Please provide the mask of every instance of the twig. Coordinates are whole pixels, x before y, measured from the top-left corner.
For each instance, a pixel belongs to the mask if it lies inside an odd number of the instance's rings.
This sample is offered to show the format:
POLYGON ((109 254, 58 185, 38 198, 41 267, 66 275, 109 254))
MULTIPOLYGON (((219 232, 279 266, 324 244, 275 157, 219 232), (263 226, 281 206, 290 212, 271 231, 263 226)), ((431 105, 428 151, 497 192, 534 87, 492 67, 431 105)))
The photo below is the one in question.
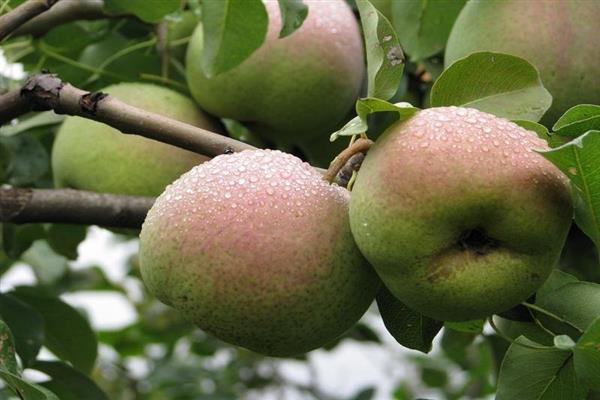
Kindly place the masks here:
POLYGON ((27 0, 26 2, 20 5, 10 12, 4 15, 0 16, 0 41, 14 31, 19 27, 38 15, 51 8, 58 0, 27 0))
MULTIPOLYGON (((29 105, 29 109, 44 110, 53 110, 59 114, 75 115, 105 123, 127 134, 134 134, 142 136, 212 157, 222 154, 256 148, 250 145, 222 135, 179 121, 129 105, 112 96, 99 92, 91 93, 80 89, 62 81, 55 75, 46 73, 32 76, 27 81, 21 91, 20 100, 15 101, 13 92, 10 98, 14 104, 10 110, 28 110, 25 105, 29 105)), ((9 121, 15 117, 14 112, 6 112, 0 106, 0 124, 9 121)), ((0 105, 7 101, 4 96, 0 96, 0 105)))
POLYGON ((151 197, 130 196, 82 191, 70 189, 39 189, 0 187, 0 222, 21 224, 26 223, 45 223, 54 222, 104 226, 111 227, 139 228, 155 199, 151 197))
POLYGON ((12 37, 31 34, 35 37, 40 37, 53 28, 66 23, 78 20, 91 20, 112 17, 117 17, 121 15, 109 15, 105 14, 103 8, 105 3, 101 0, 69 0, 65 1, 61 1, 48 11, 32 19, 19 27, 13 32, 12 37))

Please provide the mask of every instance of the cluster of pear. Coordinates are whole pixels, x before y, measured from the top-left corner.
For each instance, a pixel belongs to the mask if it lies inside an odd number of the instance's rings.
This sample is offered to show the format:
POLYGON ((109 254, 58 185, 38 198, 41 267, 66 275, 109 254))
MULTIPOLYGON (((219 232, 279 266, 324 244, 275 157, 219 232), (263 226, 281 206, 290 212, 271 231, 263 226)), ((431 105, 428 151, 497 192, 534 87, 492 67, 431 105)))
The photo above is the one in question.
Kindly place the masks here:
MULTIPOLYGON (((143 279, 150 291, 203 329, 228 342, 268 355, 288 356, 316 349, 339 337, 362 316, 383 284, 406 305, 434 319, 460 321, 480 318, 509 309, 529 297, 544 282, 557 260, 573 216, 567 178, 536 151, 548 148, 534 133, 505 120, 473 109, 450 107, 424 110, 389 127, 370 150, 351 190, 327 183, 317 171, 295 156, 275 150, 254 150, 210 159, 138 136, 123 135, 102 124, 69 116, 56 137, 52 161, 57 185, 104 192, 159 196, 147 217, 140 235, 140 262, 143 279)), ((203 27, 197 26, 188 47, 186 61, 189 88, 196 102, 209 114, 239 120, 272 142, 284 144, 328 134, 343 121, 358 95, 365 71, 359 23, 344 0, 305 0, 310 12, 301 28, 285 39, 276 38, 281 27, 277 1, 265 0, 270 22, 265 44, 239 66, 216 77, 207 78, 200 67, 203 27)), ((128 103, 211 130, 217 130, 219 125, 182 94, 150 84, 124 83, 104 90, 128 103)))

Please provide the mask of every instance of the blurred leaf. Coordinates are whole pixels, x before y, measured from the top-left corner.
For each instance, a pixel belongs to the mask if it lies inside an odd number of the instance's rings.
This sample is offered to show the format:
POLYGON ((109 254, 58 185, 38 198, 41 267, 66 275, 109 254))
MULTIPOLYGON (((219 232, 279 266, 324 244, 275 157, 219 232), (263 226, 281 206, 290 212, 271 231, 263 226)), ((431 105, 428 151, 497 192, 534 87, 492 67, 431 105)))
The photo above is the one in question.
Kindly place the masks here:
POLYGON ((45 240, 37 240, 22 256, 23 261, 30 265, 32 267, 36 277, 41 284, 46 285, 51 285, 58 281, 68 270, 68 266, 66 258, 54 252, 45 240))
POLYGON ((53 380, 40 384, 59 396, 61 400, 108 400, 108 398, 96 384, 93 380, 65 363, 53 361, 38 361, 31 367, 50 376, 53 380))
POLYGON ((366 52, 368 81, 368 96, 388 100, 397 92, 404 68, 404 55, 399 43, 396 33, 388 20, 367 0, 356 0, 364 35, 366 52))
POLYGON ((330 137, 330 141, 334 141, 341 136, 351 136, 361 134, 366 132, 368 128, 367 118, 371 113, 386 112, 397 112, 399 116, 398 120, 401 121, 408 119, 419 110, 408 103, 402 103, 393 104, 381 99, 371 98, 364 98, 358 100, 356 103, 356 109, 358 116, 351 120, 339 130, 333 133, 330 137))
POLYGON ((46 46, 46 48, 58 53, 65 53, 78 52, 82 50, 90 43, 90 38, 85 30, 76 22, 71 22, 55 27, 42 36, 41 41, 43 46, 46 46))
POLYGON ((382 287, 376 298, 377 304, 384 323, 387 329, 394 338, 403 346, 426 353, 430 351, 432 346, 432 341, 442 327, 443 323, 429 318, 409 308, 393 296, 386 287, 382 287))
POLYGON ((16 375, 20 375, 16 358, 15 351, 15 346, 12 332, 6 323, 0 318, 0 369, 5 370, 11 373, 16 375))
POLYGON ((600 247, 600 170, 597 166, 600 158, 600 131, 589 131, 583 135, 576 138, 565 145, 540 153, 569 177, 574 188, 575 206, 575 221, 581 230, 589 236, 596 245, 600 247))
POLYGON ((125 290, 117 284, 112 283, 107 277, 102 268, 95 266, 94 266, 78 270, 69 270, 67 274, 58 282, 58 286, 65 291, 114 291, 125 293, 125 290))
POLYGON ((13 136, 33 128, 41 127, 58 124, 64 120, 65 116, 56 114, 52 111, 46 111, 33 114, 28 118, 20 118, 16 125, 5 125, 0 127, 0 136, 13 136))
POLYGON ((107 13, 112 14, 117 14, 130 13, 135 15, 146 22, 157 22, 165 16, 178 10, 181 4, 181 0, 129 0, 125 1, 119 0, 104 0, 104 6, 107 13))
POLYGON ((31 287, 19 287, 13 293, 20 300, 25 302, 40 312, 44 320, 45 334, 45 345, 55 354, 62 359, 70 362, 78 369, 88 374, 94 365, 97 353, 97 343, 95 335, 87 320, 75 309, 58 298, 40 292, 39 288, 31 287))
POLYGON ((542 84, 537 69, 527 61, 521 58, 507 54, 486 52, 479 52, 458 60, 445 70, 432 87, 431 94, 431 107, 453 106, 471 107, 512 120, 527 120, 538 121, 550 106, 552 101, 552 97, 542 84))
POLYGON ((12 185, 19 186, 30 184, 34 182, 45 174, 49 169, 49 157, 45 149, 40 142, 28 134, 24 133, 16 136, 6 137, 0 137, 0 143, 10 152, 9 161, 5 173, 7 182, 12 185))
POLYGON ((600 105, 582 104, 580 105, 576 105, 565 112, 554 125, 552 129, 557 133, 564 136, 570 136, 572 137, 579 136, 590 130, 600 130, 600 105))
POLYGON ((578 279, 572 275, 564 272, 554 268, 549 276, 542 286, 540 287, 536 293, 536 297, 540 298, 557 289, 569 283, 578 282, 578 279))
POLYGON ((374 398, 376 391, 377 390, 373 387, 367 387, 369 388, 362 389, 356 394, 349 399, 351 400, 370 400, 374 398))
POLYGON ((585 331, 596 318, 600 317, 600 284, 588 282, 575 282, 571 283, 567 283, 537 299, 536 305, 558 316, 579 329, 581 331, 585 331))
POLYGON ((204 40, 201 64, 205 75, 209 78, 232 69, 242 62, 261 46, 265 39, 267 33, 268 15, 261 0, 204 0, 202 7, 203 36, 204 40))
POLYGON ((22 225, 8 224, 1 224, 2 234, 2 246, 7 255, 15 259, 20 257, 23 252, 30 248, 33 243, 37 240, 44 238, 46 234, 41 224, 26 224, 22 225))
POLYGON ((555 399, 567 400, 568 399, 579 400, 585 397, 586 390, 577 382, 574 372, 571 352, 557 349, 552 347, 545 347, 520 336, 510 347, 506 354, 502 364, 498 380, 497 400, 512 399, 524 400, 555 399), (523 346, 531 346, 540 348, 532 348, 523 346))
POLYGON ((27 367, 35 360, 44 340, 44 328, 42 316, 34 309, 27 304, 8 294, 0 294, 0 315, 10 328, 14 335, 16 348, 24 366, 27 367))
POLYGON ((263 148, 267 146, 262 139, 247 128, 239 122, 232 119, 223 118, 222 121, 230 137, 235 139, 252 145, 256 147, 263 148))
POLYGON ((394 27, 400 38, 400 42, 413 61, 418 61, 433 55, 443 50, 453 25, 466 0, 454 0, 450 1, 444 0, 414 0, 410 1, 391 1, 394 27))
POLYGON ((471 333, 481 333, 485 324, 485 320, 470 320, 472 321, 456 322, 450 322, 448 321, 444 322, 444 327, 462 332, 471 333))
POLYGON ((19 393, 19 398, 26 400, 61 400, 57 396, 47 389, 36 384, 27 382, 22 379, 18 376, 3 369, 0 369, 0 376, 15 392, 19 393))
POLYGON ((291 34, 301 26, 308 14, 309 10, 308 6, 303 3, 303 0, 278 0, 282 24, 281 29, 279 34, 279 38, 283 38, 291 34))
POLYGON ((83 225, 59 224, 51 224, 47 230, 47 237, 46 239, 53 250, 69 259, 74 260, 77 258, 77 249, 80 243, 85 239, 87 232, 87 226, 83 225))
POLYGON ((421 369, 421 379, 424 384, 430 387, 437 388, 443 388, 447 384, 448 380, 448 376, 446 372, 442 369, 429 367, 426 366, 421 369))
POLYGON ((574 350, 574 366, 578 377, 587 385, 594 390, 600 390, 600 318, 597 318, 587 329, 578 341, 574 350))
POLYGON ((450 329, 444 329, 441 342, 441 347, 446 356, 457 364, 463 368, 468 368, 469 364, 468 355, 470 346, 471 346, 477 334, 457 331, 450 329))

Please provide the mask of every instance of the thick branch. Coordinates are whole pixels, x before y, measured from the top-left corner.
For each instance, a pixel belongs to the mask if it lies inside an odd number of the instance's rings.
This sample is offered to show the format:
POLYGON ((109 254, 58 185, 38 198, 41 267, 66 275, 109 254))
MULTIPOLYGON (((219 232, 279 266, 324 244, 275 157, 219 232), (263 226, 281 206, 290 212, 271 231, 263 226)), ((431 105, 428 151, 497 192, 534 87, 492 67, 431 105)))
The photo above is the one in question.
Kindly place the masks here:
POLYGON ((26 2, 20 5, 10 12, 4 15, 0 16, 0 41, 2 40, 12 32, 25 23, 40 14, 49 9, 59 0, 27 0, 26 2))
MULTIPOLYGON (((112 96, 100 92, 92 93, 79 89, 67 83, 63 83, 59 78, 51 74, 40 74, 30 77, 21 90, 21 96, 38 109, 53 110, 59 114, 75 115, 105 123, 127 134, 134 134, 142 136, 212 157, 226 153, 236 152, 248 149, 255 149, 255 147, 228 137, 214 133, 204 129, 129 105, 112 96)), ((8 122, 0 117, 0 123, 8 122)), ((1 117, 4 113, 0 112, 1 117)))
POLYGON ((140 228, 148 211, 152 205, 155 199, 151 197, 130 196, 89 192, 70 189, 28 189, 5 187, 0 187, 0 223, 45 223, 54 222, 129 228, 140 228))
POLYGON ((70 22, 78 20, 91 20, 105 18, 114 16, 105 14, 103 9, 104 5, 103 0, 68 0, 61 1, 51 9, 25 23, 13 32, 13 36, 25 35, 29 34, 38 37, 43 35, 50 30, 57 26, 70 22))
POLYGON ((26 113, 31 110, 31 105, 29 101, 21 96, 21 90, 17 89, 4 94, 0 96, 0 123, 8 122, 26 113))

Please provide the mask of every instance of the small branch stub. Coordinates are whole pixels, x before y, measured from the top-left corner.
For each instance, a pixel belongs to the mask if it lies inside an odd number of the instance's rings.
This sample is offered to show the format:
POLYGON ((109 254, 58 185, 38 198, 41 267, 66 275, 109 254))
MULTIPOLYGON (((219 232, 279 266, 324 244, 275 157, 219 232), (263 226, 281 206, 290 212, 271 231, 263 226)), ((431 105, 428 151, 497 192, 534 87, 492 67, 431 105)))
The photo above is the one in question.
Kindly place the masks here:
POLYGON ((346 187, 352 175, 353 171, 357 171, 362 163, 364 157, 373 143, 373 141, 364 138, 360 138, 354 142, 348 147, 342 151, 339 155, 334 158, 325 174, 323 175, 323 179, 330 183, 335 183, 341 186, 346 187))

